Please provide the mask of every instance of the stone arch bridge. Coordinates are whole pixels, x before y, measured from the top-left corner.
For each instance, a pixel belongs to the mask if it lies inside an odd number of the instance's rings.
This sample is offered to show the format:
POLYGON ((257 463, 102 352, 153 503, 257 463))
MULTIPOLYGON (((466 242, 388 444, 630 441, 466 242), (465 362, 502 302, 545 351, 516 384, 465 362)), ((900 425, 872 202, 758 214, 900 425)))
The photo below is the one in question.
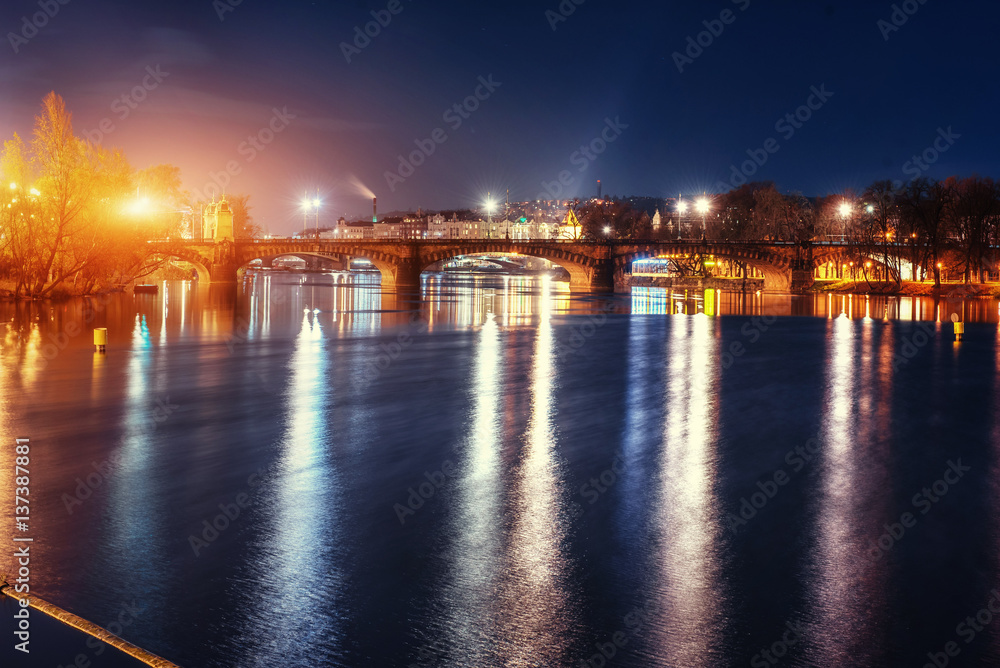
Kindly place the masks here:
POLYGON ((382 273, 382 287, 404 289, 420 287, 420 272, 436 262, 462 255, 488 254, 529 256, 548 260, 564 268, 570 275, 570 289, 576 291, 609 291, 623 284, 634 260, 675 255, 708 255, 745 263, 764 274, 766 290, 780 292, 802 290, 811 286, 815 268, 845 253, 848 247, 837 244, 812 245, 789 243, 705 241, 634 241, 524 240, 343 240, 276 239, 272 240, 200 241, 150 241, 159 255, 188 262, 196 266, 200 279, 215 282, 236 282, 239 269, 258 259, 267 262, 284 255, 313 256, 343 262, 358 258, 368 259, 382 273))

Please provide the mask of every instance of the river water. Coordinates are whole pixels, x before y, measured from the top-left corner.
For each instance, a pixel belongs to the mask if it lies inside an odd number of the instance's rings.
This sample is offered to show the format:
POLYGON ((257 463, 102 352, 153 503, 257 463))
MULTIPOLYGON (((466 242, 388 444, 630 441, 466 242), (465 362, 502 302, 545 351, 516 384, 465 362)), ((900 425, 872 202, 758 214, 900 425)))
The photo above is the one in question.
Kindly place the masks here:
MULTIPOLYGON (((260 274, 249 274, 237 288, 168 282, 157 294, 40 304, 2 304, 0 536, 32 536, 32 591, 98 624, 127 617, 119 635, 182 666, 764 666, 1000 665, 1000 585, 1000 309, 996 300, 916 299, 635 291, 630 295, 579 295, 546 278, 427 276, 421 294, 383 294, 372 276, 260 274), (30 438, 30 529, 14 530, 14 438, 30 438), (93 327, 109 329, 107 354, 93 352, 93 327), (965 340, 954 342, 951 316, 967 321, 965 340)), ((9 637, 0 656, 12 656, 9 637)))

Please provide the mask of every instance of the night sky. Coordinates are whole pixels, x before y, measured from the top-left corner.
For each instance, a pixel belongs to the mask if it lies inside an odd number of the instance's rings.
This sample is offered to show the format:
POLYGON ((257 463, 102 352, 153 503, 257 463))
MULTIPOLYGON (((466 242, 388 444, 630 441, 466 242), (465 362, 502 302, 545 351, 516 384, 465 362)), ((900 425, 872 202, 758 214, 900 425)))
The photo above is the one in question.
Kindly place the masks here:
POLYGON ((41 11, 38 0, 6 0, 0 10, 0 132, 28 135, 43 96, 52 89, 66 98, 78 133, 124 149, 135 168, 166 162, 181 167, 187 189, 210 195, 228 177, 228 192, 250 193, 256 219, 273 233, 287 234, 301 227, 299 201, 305 191, 321 193, 325 215, 362 215, 368 189, 378 194, 380 211, 472 207, 509 188, 511 200, 594 195, 600 178, 606 194, 668 196, 720 191, 751 152, 768 159, 751 178, 774 180, 780 189, 819 195, 863 188, 874 179, 981 174, 1000 178, 996 124, 999 3, 926 1, 888 2, 820 2, 744 0, 653 4, 590 0, 533 2, 270 2, 242 0, 148 2, 97 0, 41 0, 55 14, 35 33, 21 19, 41 11), (357 50, 355 28, 373 22, 373 10, 389 23, 357 50), (434 149, 412 173, 397 158, 419 150, 416 141, 434 149), (907 164, 942 137, 934 165, 907 164), (807 122, 777 123, 811 100, 807 122), (703 32, 701 53, 688 45, 703 32), (596 147, 589 157, 577 152, 583 144, 596 147), (467 100, 473 111, 451 109, 467 100), (823 102, 813 88, 833 94, 823 102))

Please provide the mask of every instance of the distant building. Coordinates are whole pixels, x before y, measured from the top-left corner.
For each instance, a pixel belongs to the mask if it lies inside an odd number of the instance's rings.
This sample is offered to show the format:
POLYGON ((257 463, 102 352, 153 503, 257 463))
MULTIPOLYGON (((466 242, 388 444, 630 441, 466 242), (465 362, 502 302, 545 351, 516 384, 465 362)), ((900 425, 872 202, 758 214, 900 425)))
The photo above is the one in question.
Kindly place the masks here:
POLYGON ((421 239, 426 238, 427 234, 428 226, 427 220, 417 217, 408 217, 401 219, 386 219, 381 222, 374 223, 374 238, 379 239, 421 239))
POLYGON ((331 230, 325 230, 320 233, 320 237, 326 239, 358 240, 375 239, 375 227, 374 223, 365 221, 353 222, 348 222, 344 217, 339 218, 335 227, 331 230))

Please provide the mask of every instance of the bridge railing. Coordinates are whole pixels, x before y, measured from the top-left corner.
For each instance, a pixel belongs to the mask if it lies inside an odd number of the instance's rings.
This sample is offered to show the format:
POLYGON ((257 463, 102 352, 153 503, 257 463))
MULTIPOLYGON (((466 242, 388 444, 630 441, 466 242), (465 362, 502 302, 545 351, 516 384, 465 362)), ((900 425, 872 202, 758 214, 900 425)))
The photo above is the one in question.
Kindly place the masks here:
MULTIPOLYGON (((691 240, 627 239, 610 239, 606 240, 584 239, 521 239, 453 238, 417 239, 405 238, 345 239, 334 239, 328 238, 314 239, 290 238, 248 239, 237 240, 238 243, 252 243, 256 245, 272 245, 293 243, 312 244, 363 244, 408 243, 451 246, 457 243, 476 244, 525 245, 547 244, 564 245, 585 245, 600 246, 615 245, 726 246, 794 247, 799 246, 800 242, 784 241, 756 241, 699 239, 691 240)), ((845 247, 850 245, 842 242, 824 241, 810 242, 813 246, 836 247, 845 247)))

